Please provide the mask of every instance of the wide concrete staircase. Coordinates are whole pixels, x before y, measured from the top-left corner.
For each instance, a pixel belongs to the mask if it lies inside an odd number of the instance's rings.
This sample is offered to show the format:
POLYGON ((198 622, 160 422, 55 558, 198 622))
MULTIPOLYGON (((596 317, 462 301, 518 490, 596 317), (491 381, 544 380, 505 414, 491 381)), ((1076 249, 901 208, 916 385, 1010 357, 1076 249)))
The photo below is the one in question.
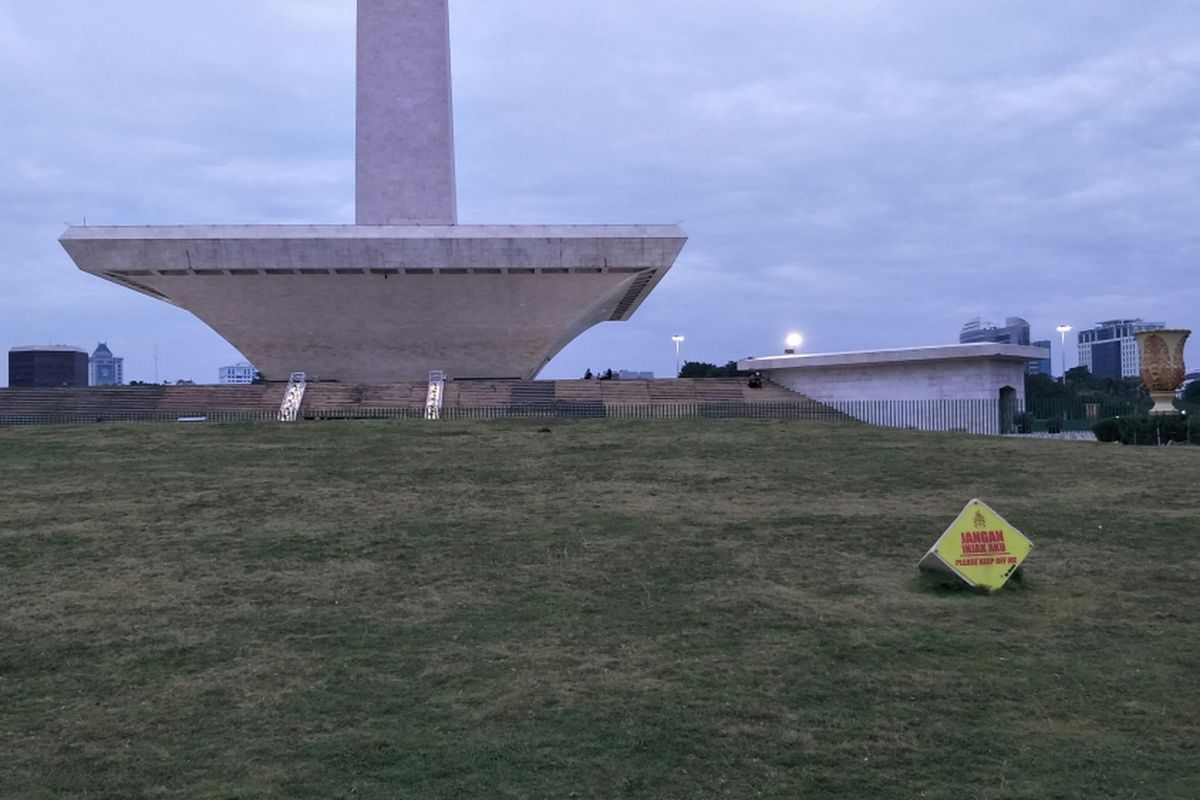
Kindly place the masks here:
MULTIPOLYGON (((557 409, 566 414, 603 416, 608 408, 704 406, 715 409, 725 406, 745 405, 766 406, 776 404, 800 407, 814 417, 842 418, 842 414, 774 383, 764 382, 763 388, 751 389, 742 378, 715 378, 711 379, 621 380, 563 380, 549 381, 481 380, 447 381, 444 387, 442 408, 450 411, 481 410, 505 410, 516 414, 557 409)), ((354 386, 332 383, 310 384, 302 410, 304 416, 341 416, 397 409, 423 411, 427 392, 427 383, 413 382, 354 386)))
POLYGON ((66 415, 95 416, 105 418, 156 414, 166 387, 145 387, 50 388, 20 388, 0 389, 0 417, 32 417, 50 415, 66 415))
POLYGON ((262 384, 242 386, 141 386, 31 389, 23 388, 0 389, 0 421, 45 418, 78 418, 82 421, 113 421, 240 412, 251 416, 276 410, 282 397, 283 385, 262 384))
POLYGON ((286 389, 286 383, 219 386, 166 386, 158 410, 161 414, 200 415, 210 412, 232 412, 236 411, 251 412, 277 412, 286 389))
MULTIPOLYGON (((482 416, 556 414, 584 416, 641 416, 641 409, 676 409, 679 416, 740 416, 751 410, 785 405, 795 417, 841 419, 845 416, 804 396, 766 381, 762 388, 752 389, 740 378, 709 379, 520 381, 516 380, 454 380, 445 382, 442 406, 449 414, 478 411, 482 416)), ((222 415, 275 418, 286 389, 284 382, 244 386, 146 386, 58 389, 0 389, 0 424, 6 418, 79 416, 80 421, 222 415)), ((301 418, 411 415, 423 418, 429 384, 415 381, 373 384, 308 383, 299 412, 301 418)))

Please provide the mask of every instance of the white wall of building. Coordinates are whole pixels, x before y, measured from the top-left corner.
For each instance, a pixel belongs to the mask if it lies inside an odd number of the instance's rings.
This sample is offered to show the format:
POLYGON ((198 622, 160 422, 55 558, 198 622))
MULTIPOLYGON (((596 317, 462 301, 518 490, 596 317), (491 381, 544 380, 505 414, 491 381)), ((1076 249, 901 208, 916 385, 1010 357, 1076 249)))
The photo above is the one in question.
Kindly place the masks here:
POLYGON ((1001 388, 1007 386, 1015 390, 1020 401, 1024 401, 1024 362, 973 361, 939 361, 771 370, 770 379, 817 400, 863 401, 906 400, 997 400, 1001 388))
POLYGON ((1026 363, 1044 357, 1043 349, 1023 346, 984 343, 964 345, 749 359, 739 362, 739 369, 760 371, 771 380, 861 420, 875 424, 933 430, 967 430, 974 433, 1001 433, 1006 426, 1001 418, 1024 406, 1024 380, 1026 363), (1007 406, 1001 408, 1002 389, 1007 406))

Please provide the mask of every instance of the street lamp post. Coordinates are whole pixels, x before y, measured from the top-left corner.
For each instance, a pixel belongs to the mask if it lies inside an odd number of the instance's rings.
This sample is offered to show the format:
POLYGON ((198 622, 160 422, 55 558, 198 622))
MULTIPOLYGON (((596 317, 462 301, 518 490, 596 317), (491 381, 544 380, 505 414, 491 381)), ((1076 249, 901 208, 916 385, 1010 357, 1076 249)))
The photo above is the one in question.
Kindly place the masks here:
POLYGON ((1064 324, 1057 326, 1056 330, 1060 333, 1060 354, 1062 370, 1062 382, 1065 387, 1066 364, 1065 351, 1065 335, 1072 330, 1072 326, 1064 324))
POLYGON ((785 350, 785 354, 794 354, 796 350, 800 347, 803 342, 803 338, 801 334, 794 332, 788 335, 785 340, 786 349, 785 350))
POLYGON ((685 339, 684 335, 676 334, 671 337, 671 339, 675 346, 676 366, 675 377, 678 378, 680 374, 680 345, 685 339))

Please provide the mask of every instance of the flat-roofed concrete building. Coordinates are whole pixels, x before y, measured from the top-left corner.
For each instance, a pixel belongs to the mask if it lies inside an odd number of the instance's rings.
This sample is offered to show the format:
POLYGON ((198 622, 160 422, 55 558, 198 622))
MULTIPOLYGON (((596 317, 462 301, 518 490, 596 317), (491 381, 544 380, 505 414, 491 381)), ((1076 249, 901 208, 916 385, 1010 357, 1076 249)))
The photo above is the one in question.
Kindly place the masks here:
POLYGON ((8 355, 8 381, 11 388, 87 387, 89 383, 89 359, 87 351, 82 348, 62 345, 15 347, 10 349, 8 355))
POLYGON ((1027 362, 1042 358, 1044 351, 1036 347, 988 342, 966 344, 884 349, 854 352, 776 355, 739 360, 738 370, 763 373, 770 380, 863 421, 884 426, 897 425, 925 430, 964 429, 978 434, 1014 433, 1014 416, 1025 405, 1024 380, 1027 362))
POLYGON ((365 382, 423 379, 434 369, 454 378, 532 378, 572 339, 599 322, 628 320, 671 267, 687 239, 676 225, 560 226, 457 225, 447 0, 358 0, 356 225, 116 227, 71 227, 59 240, 81 270, 191 311, 229 341, 270 380, 282 380, 297 370, 319 379, 365 382))

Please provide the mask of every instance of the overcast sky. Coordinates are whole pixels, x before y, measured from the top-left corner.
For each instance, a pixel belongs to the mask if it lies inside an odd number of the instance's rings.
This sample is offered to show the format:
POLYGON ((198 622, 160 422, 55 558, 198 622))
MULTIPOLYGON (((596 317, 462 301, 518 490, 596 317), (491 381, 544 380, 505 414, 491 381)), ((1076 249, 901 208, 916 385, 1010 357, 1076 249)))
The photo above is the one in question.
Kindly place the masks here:
MULTIPOLYGON (((779 352, 789 330, 803 332, 807 352, 948 343, 969 317, 1025 316, 1036 338, 1057 338, 1054 326, 1136 316, 1200 330, 1200 15, 1194 0, 1143 2, 930 0, 451 0, 459 210, 462 223, 681 223, 691 238, 678 263, 630 322, 596 326, 558 355, 541 377, 576 377, 589 367, 673 372, 672 333, 684 334, 684 359, 718 362, 779 352)), ((215 382, 218 367, 241 359, 233 348, 190 314, 78 271, 56 241, 67 224, 352 223, 354 195, 354 3, 350 0, 0 0, 0 348, 62 342, 92 349, 101 339, 126 360, 126 379, 152 380, 158 378, 215 382)))

